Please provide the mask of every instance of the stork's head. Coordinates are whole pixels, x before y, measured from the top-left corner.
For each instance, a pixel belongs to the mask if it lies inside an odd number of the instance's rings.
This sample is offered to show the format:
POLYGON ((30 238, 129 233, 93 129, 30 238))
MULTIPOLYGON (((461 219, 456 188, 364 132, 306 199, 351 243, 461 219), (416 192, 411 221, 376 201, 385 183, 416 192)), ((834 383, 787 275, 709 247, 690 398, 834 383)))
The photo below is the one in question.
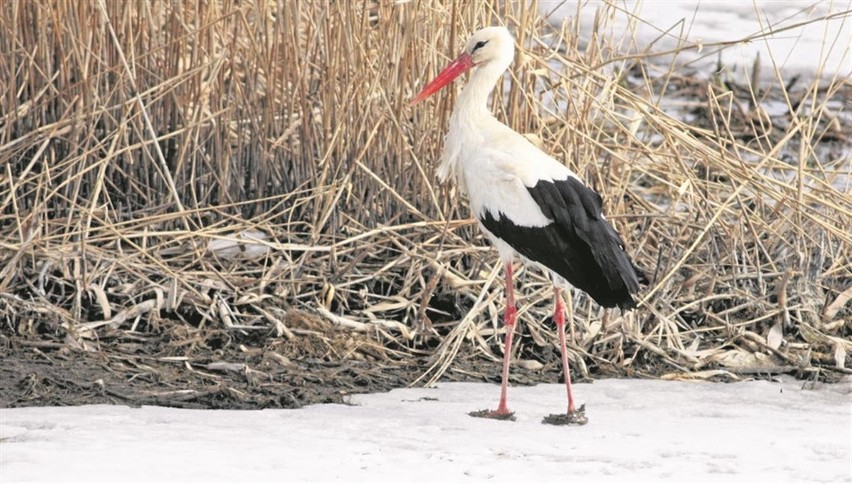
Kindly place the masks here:
POLYGON ((514 40, 508 30, 504 27, 488 27, 475 32, 470 38, 462 55, 468 54, 471 57, 473 66, 480 66, 490 64, 500 65, 505 69, 510 65, 514 57, 514 40))
POLYGON ((427 98, 441 89, 463 73, 474 67, 480 68, 492 66, 502 72, 510 65, 514 57, 514 40, 508 30, 504 27, 488 27, 475 32, 470 38, 462 54, 441 71, 439 75, 431 82, 412 100, 410 104, 415 104, 427 98))

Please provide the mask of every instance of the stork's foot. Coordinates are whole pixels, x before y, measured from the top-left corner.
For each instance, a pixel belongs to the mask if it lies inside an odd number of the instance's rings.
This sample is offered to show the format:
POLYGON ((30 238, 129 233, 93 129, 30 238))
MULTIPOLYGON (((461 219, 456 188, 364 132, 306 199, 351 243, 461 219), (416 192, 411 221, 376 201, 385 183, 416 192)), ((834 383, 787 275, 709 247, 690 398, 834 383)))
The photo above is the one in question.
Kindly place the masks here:
POLYGON ((511 412, 507 410, 481 410, 477 411, 473 411, 469 413, 470 416, 480 418, 486 418, 498 420, 512 421, 516 420, 514 412, 511 412))
POLYGON ((554 425, 573 425, 580 426, 588 423, 588 419, 585 414, 585 405, 581 405, 579 409, 563 414, 552 414, 547 416, 543 419, 542 423, 554 425))

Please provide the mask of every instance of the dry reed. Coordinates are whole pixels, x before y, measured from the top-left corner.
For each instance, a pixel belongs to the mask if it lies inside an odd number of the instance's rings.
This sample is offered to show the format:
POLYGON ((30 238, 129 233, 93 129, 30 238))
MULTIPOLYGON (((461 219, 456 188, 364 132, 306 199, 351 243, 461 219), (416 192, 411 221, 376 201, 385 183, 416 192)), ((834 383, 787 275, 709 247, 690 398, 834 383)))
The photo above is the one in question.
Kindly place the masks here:
MULTIPOLYGON (((724 80, 678 69, 677 52, 703 48, 687 45, 669 53, 671 63, 654 62, 657 52, 623 53, 606 28, 605 5, 592 32, 580 32, 579 24, 552 26, 525 2, 229 2, 56 2, 5 2, 0 9, 0 162, 0 332, 5 338, 57 342, 77 349, 99 349, 104 334, 156 334, 169 325, 190 325, 299 341, 293 318, 311 318, 337 330, 364 333, 387 359, 430 355, 420 382, 433 381, 456 366, 459 354, 499 359, 503 298, 498 265, 452 187, 438 185, 433 174, 453 96, 446 95, 413 110, 406 102, 479 25, 504 24, 516 31, 522 50, 493 106, 498 116, 519 131, 537 135, 545 147, 604 195, 606 210, 650 279, 637 312, 605 315, 581 293, 569 298, 572 356, 582 373, 680 378, 735 378, 745 374, 795 371, 807 377, 828 367, 843 372, 850 343, 852 203, 849 193, 850 117, 841 111, 852 95, 849 78, 829 73, 793 90, 778 70, 759 87, 745 70, 724 80), (696 119, 688 124, 668 114, 665 103, 675 96, 696 119), (769 97, 785 104, 788 113, 772 118, 759 106, 769 97)), ((548 361, 556 339, 550 321, 550 287, 542 273, 520 271, 521 361, 548 361)))

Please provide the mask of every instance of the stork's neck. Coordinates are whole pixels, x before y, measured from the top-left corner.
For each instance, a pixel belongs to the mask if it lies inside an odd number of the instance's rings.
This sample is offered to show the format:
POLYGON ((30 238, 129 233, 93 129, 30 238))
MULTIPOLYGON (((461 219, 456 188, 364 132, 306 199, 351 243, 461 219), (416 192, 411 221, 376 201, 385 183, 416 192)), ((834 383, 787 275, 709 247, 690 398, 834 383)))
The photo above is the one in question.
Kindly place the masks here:
POLYGON ((492 117, 487 105, 488 97, 495 85, 501 78, 508 66, 495 62, 490 62, 477 68, 462 91, 453 112, 453 117, 463 122, 469 122, 476 118, 492 117))
POLYGON ((457 101, 450 119, 449 133, 446 137, 442 157, 442 162, 437 173, 441 180, 445 180, 452 175, 456 176, 462 193, 467 191, 463 177, 464 164, 469 158, 465 152, 473 150, 483 142, 487 127, 493 123, 499 123, 488 109, 487 103, 488 97, 495 84, 499 80, 511 61, 513 56, 507 56, 507 60, 502 63, 490 63, 482 65, 474 71, 470 80, 462 91, 457 101))

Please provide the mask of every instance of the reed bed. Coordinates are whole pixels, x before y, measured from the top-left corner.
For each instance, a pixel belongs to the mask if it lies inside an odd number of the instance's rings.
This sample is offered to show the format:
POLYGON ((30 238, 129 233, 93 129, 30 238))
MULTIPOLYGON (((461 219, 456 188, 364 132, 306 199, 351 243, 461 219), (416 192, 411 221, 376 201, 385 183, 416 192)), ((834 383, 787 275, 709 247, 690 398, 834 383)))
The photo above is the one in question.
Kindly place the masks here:
MULTIPOLYGON (((0 6, 0 162, 0 335, 8 348, 22 342, 44 348, 115 353, 110 342, 173 335, 177 329, 226 332, 235 342, 250 334, 259 346, 282 340, 295 347, 315 337, 328 343, 320 353, 325 359, 365 358, 377 364, 419 357, 423 368, 417 384, 431 383, 448 374, 477 376, 463 362, 501 357, 503 294, 500 267, 454 188, 437 184, 434 172, 453 99, 450 93, 412 109, 407 100, 460 48, 469 32, 484 25, 505 24, 516 33, 521 52, 492 104, 499 118, 520 132, 530 134, 604 196, 606 211, 649 280, 638 309, 628 314, 603 312, 581 293, 569 294, 570 351, 580 374, 732 380, 757 374, 793 373, 806 378, 848 372, 845 357, 852 348, 852 290, 849 104, 852 94, 848 73, 823 72, 822 78, 792 83, 768 62, 754 66, 717 75, 680 67, 679 53, 726 47, 683 45, 662 57, 657 50, 637 51, 607 30, 607 17, 618 4, 603 5, 591 33, 578 24, 553 25, 527 2, 285 2, 212 0, 205 2, 62 2, 33 0, 0 6), (769 99, 784 105, 784 114, 769 115, 762 105, 769 99), (331 344, 340 333, 356 339, 347 345, 331 344)), ((518 273, 520 337, 516 358, 529 370, 557 368, 550 285, 544 275, 530 268, 518 273)), ((170 355, 188 355, 187 339, 177 339, 170 355)))

